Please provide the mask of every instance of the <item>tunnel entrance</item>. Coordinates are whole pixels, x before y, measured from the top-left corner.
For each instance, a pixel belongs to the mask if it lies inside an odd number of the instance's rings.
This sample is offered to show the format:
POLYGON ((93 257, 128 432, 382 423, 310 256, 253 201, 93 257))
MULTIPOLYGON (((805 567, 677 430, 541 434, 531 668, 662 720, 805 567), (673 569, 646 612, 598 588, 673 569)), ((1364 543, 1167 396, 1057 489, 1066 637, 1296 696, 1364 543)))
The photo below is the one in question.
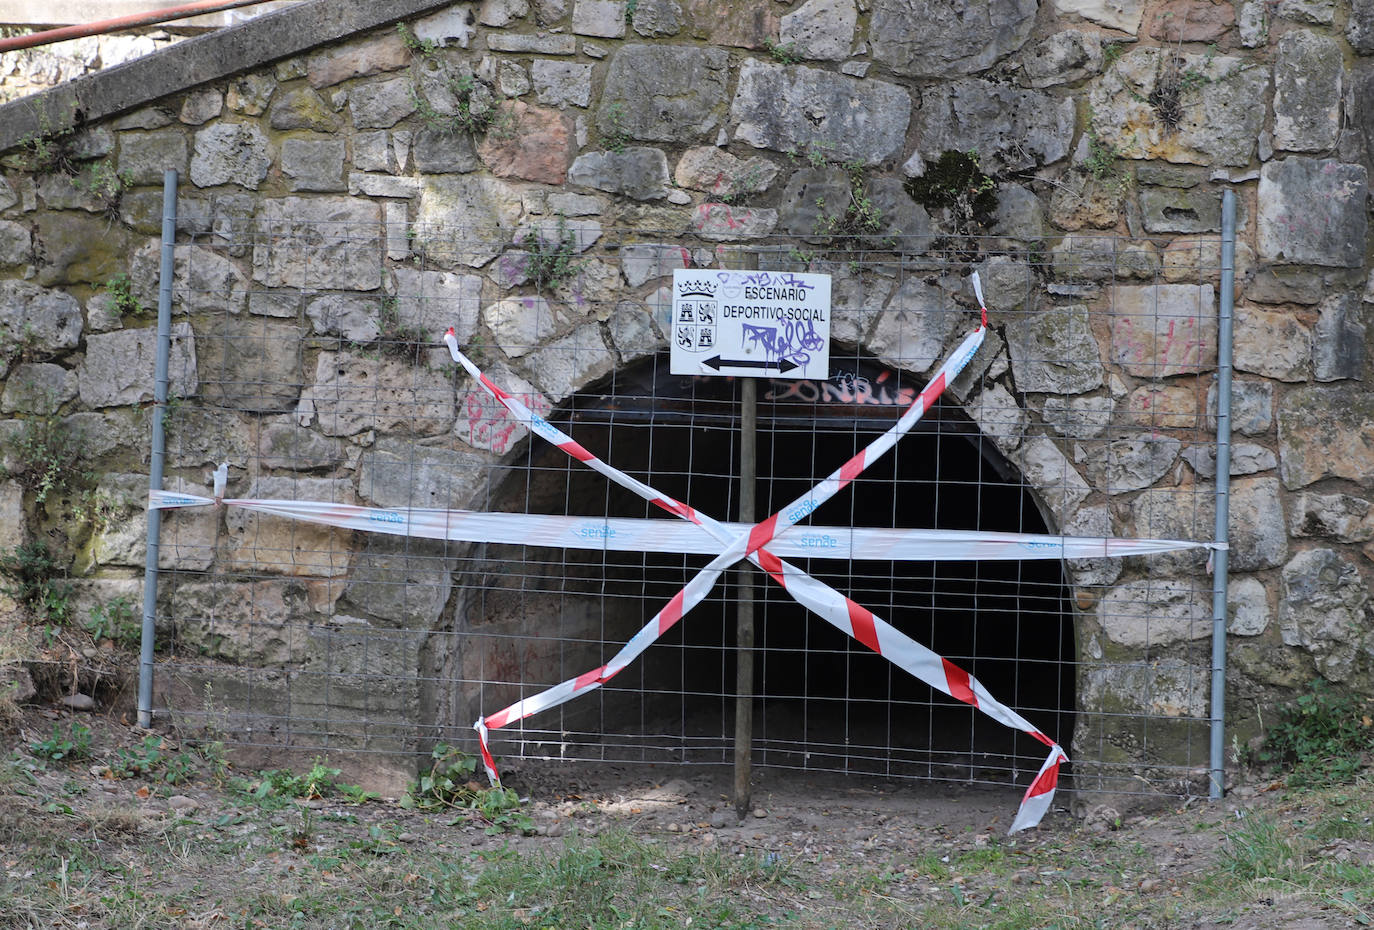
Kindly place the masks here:
MULTIPOLYGON (((1043 746, 938 693, 808 612, 752 568, 757 630, 754 757, 757 765, 1003 784, 1021 782, 1043 762, 1043 746)), ((704 556, 484 545, 469 574, 459 630, 469 633, 464 676, 473 718, 604 663, 710 559, 704 556)), ((1073 617, 1061 562, 911 562, 816 558, 797 561, 808 571, 979 678, 992 693, 1064 745, 1071 745, 1075 702, 1073 617)), ((498 754, 636 762, 729 763, 732 758, 737 574, 730 571, 709 598, 604 688, 494 734, 498 754)), ((739 384, 732 380, 671 376, 666 356, 643 362, 570 399, 549 418, 595 454, 641 480, 720 519, 738 519, 739 384)), ((906 438, 806 522, 816 525, 1048 532, 1026 486, 948 394, 906 438)), ((862 359, 827 382, 759 382, 758 495, 760 517, 788 504, 892 424, 925 382, 862 359)), ((544 442, 525 441, 485 508, 528 513, 672 519, 544 442)))

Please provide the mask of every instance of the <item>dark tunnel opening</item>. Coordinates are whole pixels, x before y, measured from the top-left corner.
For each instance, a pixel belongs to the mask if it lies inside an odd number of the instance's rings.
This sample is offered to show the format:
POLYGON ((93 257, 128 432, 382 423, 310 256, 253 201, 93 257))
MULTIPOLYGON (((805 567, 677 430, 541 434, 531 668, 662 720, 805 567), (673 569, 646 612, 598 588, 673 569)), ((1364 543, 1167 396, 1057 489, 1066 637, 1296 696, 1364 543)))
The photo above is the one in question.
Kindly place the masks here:
MULTIPOLYGON (((754 758, 758 765, 997 783, 1021 782, 1045 757, 1042 745, 946 697, 798 606, 779 586, 751 568, 756 605, 754 758)), ((1057 561, 913 562, 813 558, 796 563, 980 679, 991 693, 1066 746, 1072 738, 1074 631, 1063 564, 1057 561)), ((733 737, 737 572, 729 571, 706 600, 604 689, 524 722, 501 752, 567 756, 628 761, 728 763, 733 737)), ((652 361, 596 390, 583 392, 550 417, 594 453, 641 480, 719 519, 737 519, 739 459, 738 387, 735 381, 673 378, 652 361)), ((488 546, 487 566, 524 565, 518 593, 508 580, 489 584, 476 613, 483 616, 523 614, 559 643, 556 661, 530 662, 519 672, 525 685, 482 695, 482 712, 605 662, 707 562, 709 556, 488 546), (504 611, 495 603, 519 598, 504 611)), ((822 525, 1045 532, 1049 530, 1018 476, 948 396, 906 438, 804 523, 822 525)), ((793 387, 760 388, 757 493, 760 518, 791 502, 893 423, 918 380, 867 365, 853 376, 884 383, 889 404, 845 402, 818 387, 813 402, 793 387)), ((672 517, 541 442, 525 450, 489 503, 491 509, 592 516, 672 517)))

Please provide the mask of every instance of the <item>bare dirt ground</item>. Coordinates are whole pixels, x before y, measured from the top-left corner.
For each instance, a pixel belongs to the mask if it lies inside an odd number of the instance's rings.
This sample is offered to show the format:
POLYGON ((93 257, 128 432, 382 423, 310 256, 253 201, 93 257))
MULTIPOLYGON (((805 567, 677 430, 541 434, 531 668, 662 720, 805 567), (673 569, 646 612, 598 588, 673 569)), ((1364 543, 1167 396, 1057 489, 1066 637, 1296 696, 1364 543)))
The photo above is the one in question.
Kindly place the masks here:
POLYGON ((1368 926, 1374 917, 1374 787, 1368 777, 1352 786, 1300 793, 1267 779, 1243 787, 1223 802, 1196 801, 1124 816, 1100 807, 1074 817, 1067 797, 1038 829, 1007 837, 1017 792, 764 771, 756 779, 752 811, 740 821, 729 798, 729 770, 512 763, 507 782, 521 791, 523 827, 500 830, 474 810, 405 810, 393 799, 365 800, 325 779, 317 791, 291 792, 255 771, 240 771, 213 750, 134 730, 112 718, 28 707, 0 751, 0 927, 624 927, 1032 927, 1323 928, 1368 926), (91 729, 91 744, 74 758, 52 759, 33 749, 74 724, 91 729))

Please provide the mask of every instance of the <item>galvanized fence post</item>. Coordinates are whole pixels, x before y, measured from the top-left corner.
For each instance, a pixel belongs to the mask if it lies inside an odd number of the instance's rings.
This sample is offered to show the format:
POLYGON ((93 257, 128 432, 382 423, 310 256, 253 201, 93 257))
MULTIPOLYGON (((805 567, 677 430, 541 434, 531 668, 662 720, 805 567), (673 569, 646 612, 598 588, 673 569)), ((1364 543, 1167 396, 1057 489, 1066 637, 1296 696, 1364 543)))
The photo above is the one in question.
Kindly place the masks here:
POLYGON ((1224 545, 1214 553, 1213 572, 1213 627, 1212 636, 1209 798, 1222 798, 1224 791, 1226 634, 1227 630, 1227 583, 1229 527, 1229 500, 1234 277, 1236 214, 1234 191, 1227 190, 1223 193, 1219 315, 1218 328, 1218 364, 1216 430, 1216 476, 1214 541, 1224 545))
MULTIPOLYGON (((177 171, 168 169, 164 175, 164 201, 158 295, 157 348, 156 352, 149 483, 150 490, 161 490, 165 455, 165 418, 168 393, 172 288, 176 225, 177 171)), ((150 508, 147 512, 147 538, 137 704, 138 725, 146 729, 152 725, 152 701, 156 604, 158 576, 161 511, 150 508)))

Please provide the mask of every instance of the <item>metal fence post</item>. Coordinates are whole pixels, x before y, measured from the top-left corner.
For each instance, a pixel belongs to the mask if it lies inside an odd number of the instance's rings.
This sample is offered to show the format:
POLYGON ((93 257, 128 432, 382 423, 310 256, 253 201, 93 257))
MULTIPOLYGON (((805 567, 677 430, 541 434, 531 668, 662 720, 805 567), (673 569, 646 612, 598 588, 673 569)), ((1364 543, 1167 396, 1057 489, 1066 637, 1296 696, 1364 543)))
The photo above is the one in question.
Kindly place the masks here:
POLYGON ((1233 317, 1236 214, 1234 191, 1227 190, 1223 193, 1218 345, 1216 484, 1214 541, 1223 544, 1213 555, 1213 624, 1212 637, 1209 798, 1220 799, 1224 794, 1225 698, 1228 552, 1224 545, 1229 542, 1229 501, 1233 317))
MULTIPOLYGON (((164 203, 158 293, 158 314, 149 485, 150 490, 161 490, 165 455, 165 418, 169 380, 170 328, 176 223, 177 173, 174 169, 164 173, 164 203)), ((152 701, 156 604, 158 576, 161 511, 150 508, 147 513, 147 537, 137 705, 138 726, 148 729, 152 724, 152 701)))

